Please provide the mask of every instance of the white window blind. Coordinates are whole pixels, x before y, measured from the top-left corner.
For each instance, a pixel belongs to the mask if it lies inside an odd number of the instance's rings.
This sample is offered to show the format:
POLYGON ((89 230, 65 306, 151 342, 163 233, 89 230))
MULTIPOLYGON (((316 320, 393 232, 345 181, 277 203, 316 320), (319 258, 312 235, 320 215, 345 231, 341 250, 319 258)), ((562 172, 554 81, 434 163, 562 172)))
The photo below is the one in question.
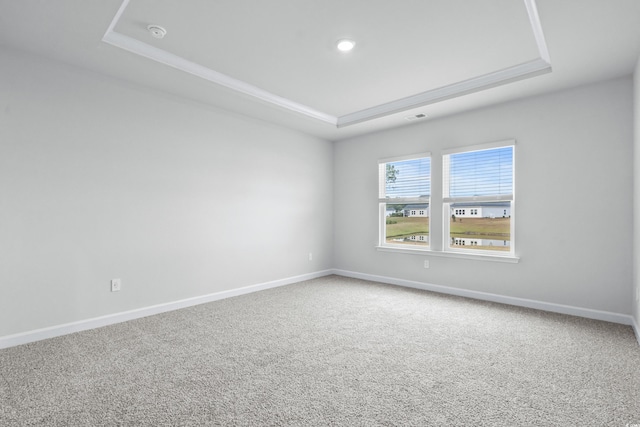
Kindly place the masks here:
POLYGON ((513 179, 514 161, 514 145, 508 145, 494 148, 449 153, 443 156, 443 199, 444 203, 471 201, 513 201, 514 185, 513 179))
POLYGON ((394 201, 413 202, 423 201, 429 198, 431 191, 431 160, 428 153, 422 153, 410 158, 406 158, 384 159, 379 161, 379 194, 380 202, 390 202, 392 198, 394 201))

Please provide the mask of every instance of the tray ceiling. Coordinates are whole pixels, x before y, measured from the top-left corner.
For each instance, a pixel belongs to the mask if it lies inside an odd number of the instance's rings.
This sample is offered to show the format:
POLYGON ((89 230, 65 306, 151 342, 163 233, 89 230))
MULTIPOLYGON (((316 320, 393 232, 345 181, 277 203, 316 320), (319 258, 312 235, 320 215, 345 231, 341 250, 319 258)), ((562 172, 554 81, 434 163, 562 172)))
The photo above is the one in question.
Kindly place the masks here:
POLYGON ((276 0, 265 2, 246 0, 192 0, 185 2, 162 0, 124 0, 103 38, 108 43, 261 100, 314 118, 338 127, 346 126, 448 99, 550 71, 549 58, 534 0, 494 0, 479 2, 464 0, 404 0, 400 2, 361 0, 341 1, 337 0, 313 1, 276 0), (356 40, 356 49, 347 53, 339 52, 334 45, 342 37, 356 40), (166 37, 156 40, 147 29, 148 24, 157 24, 167 29, 166 37))
POLYGON ((77 76, 89 72, 142 91, 151 91, 174 100, 255 119, 334 141, 502 103, 608 79, 630 76, 640 55, 640 0, 481 0, 371 0, 327 1, 295 0, 183 0, 99 0, 0 0, 0 50, 28 62, 27 56, 51 59, 54 63, 41 63, 42 68, 55 67, 77 76), (334 50, 336 40, 347 36, 357 41, 356 49, 345 55, 334 50), (169 31, 164 39, 156 40, 145 30, 149 24, 161 25, 169 31))

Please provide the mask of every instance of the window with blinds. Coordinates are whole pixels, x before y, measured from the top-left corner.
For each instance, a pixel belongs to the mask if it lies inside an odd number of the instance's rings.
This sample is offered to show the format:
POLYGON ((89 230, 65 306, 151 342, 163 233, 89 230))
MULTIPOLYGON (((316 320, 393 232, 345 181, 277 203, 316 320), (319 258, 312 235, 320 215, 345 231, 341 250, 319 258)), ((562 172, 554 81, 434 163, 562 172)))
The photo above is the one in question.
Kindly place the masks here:
POLYGON ((431 160, 429 152, 416 155, 380 160, 378 164, 379 170, 380 245, 384 246, 410 246, 416 249, 429 247, 429 222, 431 183, 431 160))
POLYGON ((514 156, 515 140, 446 151, 443 156, 443 204, 447 241, 445 248, 450 251, 514 255, 514 156))

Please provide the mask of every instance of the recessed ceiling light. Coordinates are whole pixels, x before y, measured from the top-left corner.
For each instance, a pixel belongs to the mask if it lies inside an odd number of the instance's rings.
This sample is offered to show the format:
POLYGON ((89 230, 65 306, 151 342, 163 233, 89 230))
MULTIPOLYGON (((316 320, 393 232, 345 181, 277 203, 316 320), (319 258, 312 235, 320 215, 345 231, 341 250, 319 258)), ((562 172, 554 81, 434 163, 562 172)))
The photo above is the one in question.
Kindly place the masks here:
POLYGON ((353 49, 356 43, 354 41, 347 39, 342 39, 337 42, 337 49, 343 52, 347 52, 353 49))
POLYGON ((147 29, 151 34, 154 38, 161 39, 166 35, 167 31, 162 27, 158 25, 148 25, 147 29))

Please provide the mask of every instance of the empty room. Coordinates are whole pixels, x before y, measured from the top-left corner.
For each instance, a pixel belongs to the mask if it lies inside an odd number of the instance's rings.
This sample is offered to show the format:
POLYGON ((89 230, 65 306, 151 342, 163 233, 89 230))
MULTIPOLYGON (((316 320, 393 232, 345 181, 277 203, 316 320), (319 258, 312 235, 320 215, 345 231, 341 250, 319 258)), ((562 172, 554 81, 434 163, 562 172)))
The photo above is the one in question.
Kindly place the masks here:
POLYGON ((250 426, 380 425, 417 426, 481 425, 492 426, 575 425, 640 426, 640 2, 636 0, 327 0, 323 1, 191 0, 0 0, 0 425, 122 426, 225 425, 250 426))

